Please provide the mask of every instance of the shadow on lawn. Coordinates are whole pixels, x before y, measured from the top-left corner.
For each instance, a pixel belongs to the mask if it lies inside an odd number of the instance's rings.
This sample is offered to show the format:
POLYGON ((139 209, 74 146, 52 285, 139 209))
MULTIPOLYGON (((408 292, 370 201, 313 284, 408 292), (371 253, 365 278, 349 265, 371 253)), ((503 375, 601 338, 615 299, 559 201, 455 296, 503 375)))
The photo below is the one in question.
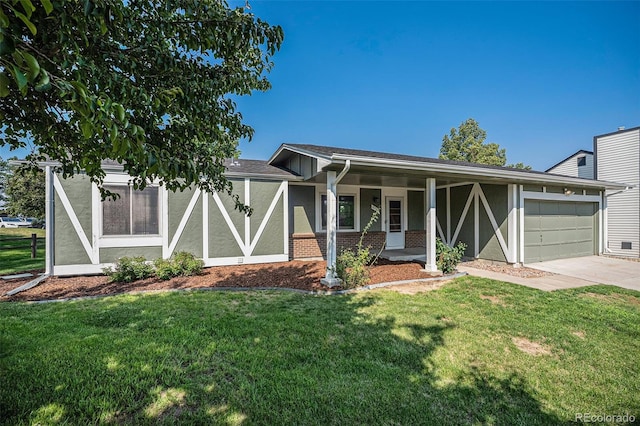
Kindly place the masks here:
POLYGON ((550 424, 560 421, 545 411, 517 375, 499 377, 476 366, 459 367, 457 375, 444 377, 441 371, 454 368, 442 360, 456 358, 455 348, 447 347, 447 334, 457 327, 455 321, 436 314, 414 313, 406 305, 410 297, 373 294, 362 296, 316 297, 287 293, 185 293, 123 299, 119 298, 42 306, 4 305, 0 309, 26 310, 36 331, 7 334, 8 322, 0 327, 0 412, 5 422, 127 423, 306 424, 550 424), (36 312, 41 313, 40 320, 34 320, 36 312))

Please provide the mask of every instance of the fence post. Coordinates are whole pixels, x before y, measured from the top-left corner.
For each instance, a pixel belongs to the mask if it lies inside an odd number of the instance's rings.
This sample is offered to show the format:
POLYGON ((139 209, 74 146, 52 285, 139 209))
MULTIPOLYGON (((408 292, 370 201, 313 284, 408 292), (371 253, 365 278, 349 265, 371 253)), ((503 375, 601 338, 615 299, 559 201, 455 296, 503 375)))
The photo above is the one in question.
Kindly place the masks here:
POLYGON ((37 237, 38 236, 34 233, 32 233, 31 236, 31 258, 34 259, 36 258, 37 237))

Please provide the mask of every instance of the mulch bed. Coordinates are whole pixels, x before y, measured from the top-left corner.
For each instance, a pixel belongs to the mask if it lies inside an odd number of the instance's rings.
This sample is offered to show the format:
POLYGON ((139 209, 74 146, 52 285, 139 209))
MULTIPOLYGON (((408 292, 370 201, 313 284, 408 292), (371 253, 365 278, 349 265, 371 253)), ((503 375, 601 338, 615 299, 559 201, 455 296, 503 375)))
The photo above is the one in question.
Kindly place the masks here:
MULTIPOLYGON (((61 299, 90 296, 107 295, 138 291, 206 288, 213 287, 262 287, 289 288, 305 290, 329 290, 319 282, 325 276, 326 263, 321 261, 291 261, 282 263, 225 266, 205 268, 201 275, 190 277, 179 277, 164 281, 155 278, 129 283, 110 283, 107 276, 50 277, 35 287, 9 297, 4 294, 34 278, 4 281, 0 279, 0 301, 28 301, 61 299)), ((370 270, 370 284, 427 278, 427 274, 422 271, 423 265, 416 262, 391 262, 380 258, 370 270)), ((340 290, 338 286, 331 290, 340 290)))

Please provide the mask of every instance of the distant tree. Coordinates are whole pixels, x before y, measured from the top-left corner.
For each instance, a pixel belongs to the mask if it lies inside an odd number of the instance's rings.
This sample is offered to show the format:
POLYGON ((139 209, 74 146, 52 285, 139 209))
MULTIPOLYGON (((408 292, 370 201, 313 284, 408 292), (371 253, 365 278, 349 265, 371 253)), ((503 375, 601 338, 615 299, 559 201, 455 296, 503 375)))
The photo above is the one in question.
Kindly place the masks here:
POLYGON ((497 143, 485 143, 486 133, 473 118, 470 118, 461 123, 458 129, 452 128, 449 135, 444 135, 439 158, 448 160, 461 161, 491 165, 502 166, 506 163, 506 150, 501 148, 497 143))
MULTIPOLYGON (((449 135, 444 135, 439 157, 446 160, 461 161, 490 165, 501 166, 505 166, 506 162, 506 149, 502 148, 496 143, 486 143, 486 131, 481 128, 476 120, 469 118, 460 124, 458 128, 452 128, 449 135)), ((531 169, 531 167, 521 163, 506 166, 521 169, 531 169)))
POLYGON ((6 199, 6 193, 5 195, 6 187, 6 181, 9 173, 8 164, 4 159, 0 158, 0 201, 5 201, 6 199))
POLYGON ((525 164, 521 162, 519 162, 515 164, 509 164, 504 167, 506 167, 520 169, 526 170, 530 170, 532 169, 531 166, 525 164))
POLYGON ((38 150, 27 158, 33 162, 57 159, 64 177, 82 170, 95 182, 101 185, 106 174, 100 164, 105 158, 117 161, 132 178, 133 187, 143 188, 149 180, 156 180, 172 190, 195 186, 211 192, 232 190, 225 174, 224 159, 237 155, 238 140, 253 138, 253 129, 244 123, 233 97, 269 90, 270 84, 265 75, 273 66, 271 59, 280 47, 284 37, 282 27, 269 25, 248 11, 249 6, 231 8, 226 0, 186 0, 164 1, 130 0, 0 0, 0 144, 19 149, 30 141, 38 150))
POLYGON ((10 215, 18 216, 33 217, 41 219, 45 217, 45 172, 35 169, 22 169, 18 168, 11 173, 7 180, 6 193, 8 200, 7 210, 10 215))

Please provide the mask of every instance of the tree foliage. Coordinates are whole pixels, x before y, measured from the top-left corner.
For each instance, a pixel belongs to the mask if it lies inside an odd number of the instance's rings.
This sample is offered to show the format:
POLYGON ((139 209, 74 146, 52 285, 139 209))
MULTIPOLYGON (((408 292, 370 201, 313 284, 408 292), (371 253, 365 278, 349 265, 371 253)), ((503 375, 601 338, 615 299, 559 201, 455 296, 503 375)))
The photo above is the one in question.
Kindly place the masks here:
POLYGON ((22 169, 18 168, 11 173, 8 178, 6 187, 7 205, 7 210, 10 215, 17 216, 34 217, 40 219, 45 218, 45 174, 42 170, 34 169, 22 169))
POLYGON ((5 190, 6 192, 6 184, 8 176, 9 170, 7 161, 6 161, 0 157, 0 201, 5 201, 6 197, 5 190))
POLYGON ((153 179, 173 190, 195 185, 207 191, 230 191, 230 183, 224 179, 224 159, 236 156, 239 139, 252 139, 253 129, 244 123, 231 96, 269 90, 270 84, 264 75, 274 66, 271 59, 283 41, 283 29, 264 22, 243 8, 232 9, 224 0, 83 0, 0 0, 0 119, 4 127, 0 129, 1 143, 12 148, 24 147, 31 140, 39 149, 27 158, 33 162, 51 159, 59 162, 64 178, 83 169, 94 182, 101 184, 105 175, 100 163, 105 159, 117 161, 131 177, 133 186, 140 189, 153 179))
POLYGON ((449 135, 444 135, 439 158, 448 160, 469 162, 476 163, 499 166, 504 166, 506 162, 506 150, 495 143, 485 143, 486 133, 473 118, 470 118, 461 123, 458 129, 452 128, 449 135))

